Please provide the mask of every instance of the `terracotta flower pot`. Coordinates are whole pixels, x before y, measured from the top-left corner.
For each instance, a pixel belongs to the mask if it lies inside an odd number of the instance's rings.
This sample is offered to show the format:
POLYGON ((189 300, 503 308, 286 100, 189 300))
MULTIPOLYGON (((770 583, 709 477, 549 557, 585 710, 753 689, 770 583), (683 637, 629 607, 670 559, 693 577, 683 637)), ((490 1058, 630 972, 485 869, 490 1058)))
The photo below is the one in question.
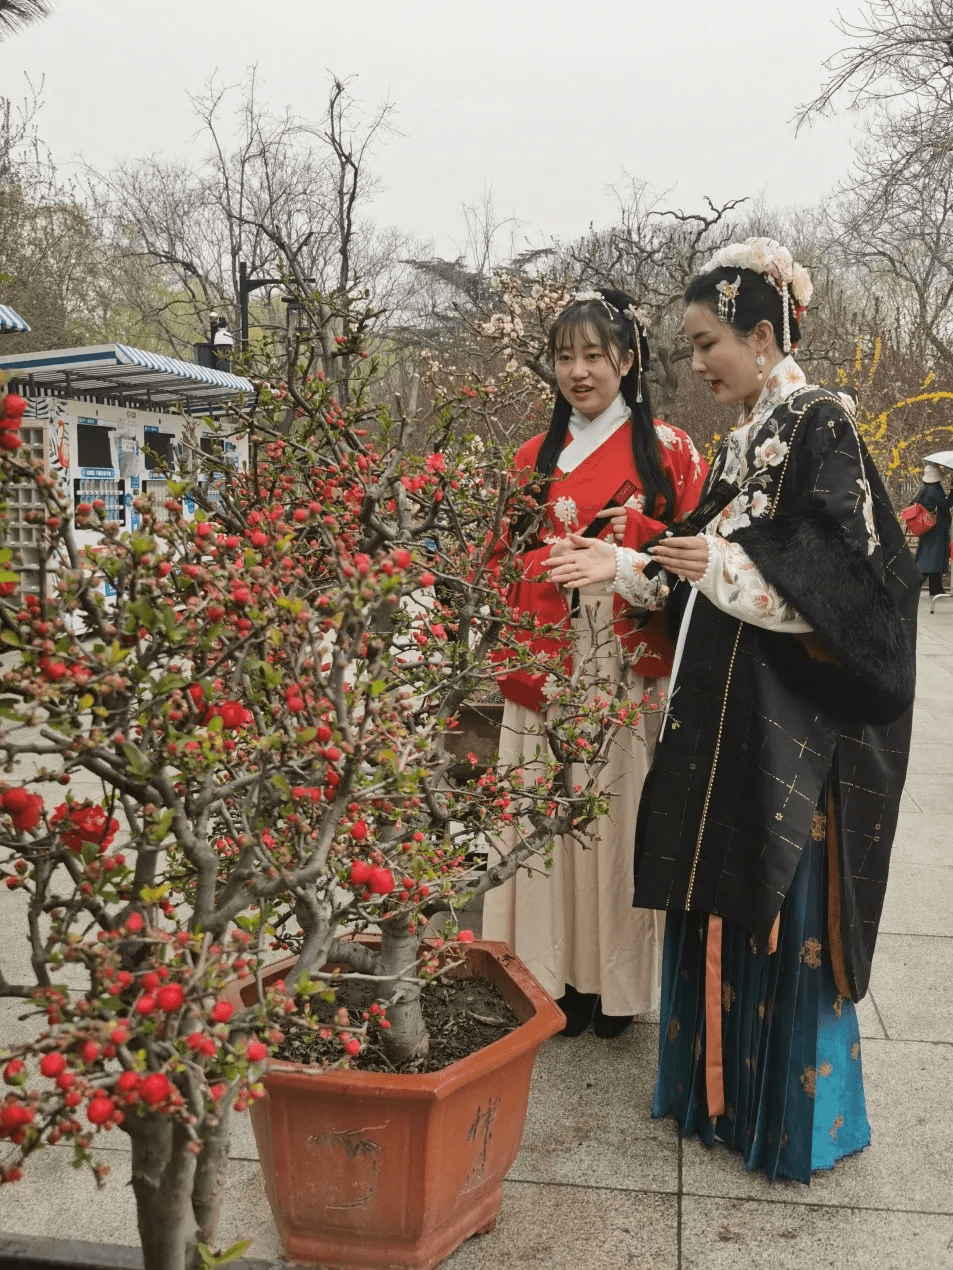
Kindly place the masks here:
MULTIPOLYGON (((345 1070, 320 1071, 298 1063, 272 1061, 264 1080, 267 1096, 254 1105, 251 1114, 268 1196, 287 1259, 333 1270, 430 1270, 469 1236, 493 1229, 501 1205, 501 1186, 521 1143, 533 1064, 540 1045, 565 1024, 561 1011, 504 943, 476 942, 466 950, 470 975, 492 982, 523 1024, 509 1035, 435 1074, 401 1075, 345 1070)), ((235 1003, 254 1000, 255 985, 233 985, 229 991, 235 1003)), ((287 973, 294 961, 290 958, 269 968, 266 983, 287 973)))

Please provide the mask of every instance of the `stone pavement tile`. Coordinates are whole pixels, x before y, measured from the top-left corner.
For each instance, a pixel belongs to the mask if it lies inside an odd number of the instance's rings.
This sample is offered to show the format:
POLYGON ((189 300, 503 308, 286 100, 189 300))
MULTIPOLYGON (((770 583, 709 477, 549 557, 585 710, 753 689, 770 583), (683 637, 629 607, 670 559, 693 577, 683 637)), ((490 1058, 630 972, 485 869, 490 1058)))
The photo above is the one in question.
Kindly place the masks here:
POLYGON ((937 697, 948 698, 953 694, 953 656, 942 655, 942 656, 921 655, 917 660, 917 695, 929 698, 937 697))
POLYGON ((494 1232, 470 1239, 441 1264, 441 1270, 586 1270, 677 1270, 677 1197, 619 1191, 510 1182, 504 1184, 502 1211, 494 1232))
POLYGON ((747 1199, 798 1205, 818 1205, 843 1209, 858 1207, 953 1216, 953 1156, 949 1151, 953 1114, 949 1091, 953 1077, 953 1047, 866 1040, 862 1050, 866 1100, 873 1142, 866 1150, 839 1161, 832 1170, 814 1173, 810 1186, 788 1180, 769 1182, 760 1172, 748 1172, 739 1154, 721 1144, 706 1149, 697 1139, 683 1141, 683 1188, 686 1193, 736 1200, 747 1199))
POLYGON ((887 1039, 877 1011, 874 999, 869 990, 865 997, 855 1005, 861 1039, 872 1039, 883 1040, 887 1039))
MULTIPOLYGON (((127 1151, 94 1149, 95 1158, 109 1163, 113 1170, 102 1190, 98 1190, 89 1169, 74 1170, 71 1166, 72 1153, 69 1147, 61 1146, 41 1150, 26 1163, 21 1181, 0 1188, 0 1230, 9 1234, 35 1235, 131 1245, 138 1245, 135 1200, 129 1181, 129 1157, 127 1151)), ((231 1162, 218 1237, 221 1247, 227 1247, 240 1239, 255 1238, 255 1244, 247 1255, 265 1258, 281 1253, 257 1162, 231 1162)))
POLYGON ((920 740, 915 736, 911 745, 908 769, 908 776, 923 775, 953 776, 953 744, 932 740, 922 727, 919 731, 920 740))
POLYGON ((720 1200, 685 1195, 682 1205, 681 1270, 893 1270, 952 1270, 953 1252, 949 1246, 953 1232, 953 1217, 913 1214, 885 1213, 860 1209, 829 1209, 782 1203, 745 1202, 728 1207, 720 1200))
POLYGON ((914 739, 923 739, 917 730, 923 715, 931 716, 935 721, 935 725, 931 727, 930 737, 948 744, 953 738, 953 714, 949 697, 933 698, 918 694, 915 704, 914 725, 914 739))
MULTIPOLYGON (((900 817, 893 846, 892 857, 892 868, 898 863, 936 870, 953 870, 953 850, 950 843, 953 830, 949 815, 917 813, 900 817)), ((886 891, 889 897, 892 884, 892 874, 886 891)), ((948 927, 953 934, 953 916, 948 927)))
POLYGON ((930 935, 939 936, 953 935, 953 868, 913 864, 896 856, 892 863, 880 926, 880 934, 930 935))
POLYGON ((657 1064, 657 1025, 636 1024, 622 1037, 604 1041, 589 1033, 575 1039, 555 1037, 542 1048, 535 1067, 523 1144, 509 1176, 512 1180, 676 1193, 678 1177, 678 1143, 673 1121, 653 1121, 650 1114, 657 1064))
MULTIPOLYGON (((953 810, 953 779, 945 775, 912 774, 907 777, 904 794, 912 798, 919 810, 926 813, 950 815, 953 810)), ((901 812, 904 808, 904 803, 901 799, 901 812)))
POLYGON ((249 1112, 239 1113, 233 1112, 231 1116, 230 1155, 230 1160, 239 1161, 258 1161, 259 1155, 249 1112))
POLYGON ((927 937, 902 934, 880 934, 870 985, 890 1040, 911 1040, 953 1043, 953 938, 927 937))
POLYGON ((901 796, 899 807, 900 815, 915 815, 920 814, 922 810, 912 797, 908 791, 904 789, 901 796))

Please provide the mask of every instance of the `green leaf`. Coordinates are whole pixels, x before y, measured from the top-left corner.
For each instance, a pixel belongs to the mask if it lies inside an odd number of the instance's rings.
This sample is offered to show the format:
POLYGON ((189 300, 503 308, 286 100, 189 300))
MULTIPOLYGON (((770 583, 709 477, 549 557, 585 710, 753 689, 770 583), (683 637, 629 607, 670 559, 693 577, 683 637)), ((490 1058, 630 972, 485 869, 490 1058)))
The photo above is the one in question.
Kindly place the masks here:
POLYGON ((150 831, 150 835, 156 843, 161 843, 168 833, 171 828, 174 818, 174 811, 169 809, 161 816, 150 831))
POLYGON ((386 691, 387 685, 385 681, 378 679, 373 682, 370 689, 370 694, 373 698, 379 696, 386 691))
POLYGON ((125 742, 122 746, 122 752, 127 761, 130 770, 134 775, 141 776, 147 774, 148 768, 145 764, 142 756, 135 745, 130 742, 125 742))
POLYGON ((157 615, 155 609, 148 601, 143 598, 139 598, 130 605, 130 610, 138 620, 139 624, 146 627, 150 632, 155 629, 157 615))
POLYGON ((143 902, 149 904, 158 903, 168 892, 170 888, 168 883, 164 883, 158 886, 154 887, 143 886, 140 893, 143 902))
POLYGON ((223 729, 223 718, 219 715, 215 715, 208 721, 207 729, 209 733, 220 733, 223 729))
POLYGON ((0 564, 4 564, 10 561, 13 556, 12 548, 0 548, 0 564))
POLYGON ((20 647, 21 643, 17 635, 12 631, 4 627, 0 632, 0 642, 15 647, 20 647))

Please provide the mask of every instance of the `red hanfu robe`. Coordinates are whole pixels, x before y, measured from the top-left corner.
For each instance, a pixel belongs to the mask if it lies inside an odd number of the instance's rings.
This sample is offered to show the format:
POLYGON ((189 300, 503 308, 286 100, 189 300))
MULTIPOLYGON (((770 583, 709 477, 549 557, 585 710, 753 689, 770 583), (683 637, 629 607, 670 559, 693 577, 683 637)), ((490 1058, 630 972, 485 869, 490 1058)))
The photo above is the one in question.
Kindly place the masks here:
MULTIPOLYGON (((540 545, 521 554, 524 577, 510 587, 508 599, 516 619, 530 612, 537 627, 550 626, 558 629, 542 635, 527 631, 518 633, 517 640, 545 658, 563 652, 565 670, 571 669, 569 597, 566 591, 544 578, 546 562, 556 539, 584 530, 610 501, 620 501, 627 509, 627 524, 622 546, 637 548, 663 530, 663 524, 646 513, 643 487, 632 455, 631 420, 626 418, 604 442, 567 474, 557 468, 550 486, 545 516, 539 535, 540 545)), ((685 433, 666 422, 655 421, 660 456, 674 489, 676 519, 694 509, 708 468, 685 433)), ((627 603, 618 595, 614 601, 615 631, 629 655, 645 646, 633 669, 644 678, 658 679, 670 675, 674 649, 661 621, 653 619, 641 629, 629 616, 627 603)), ((552 690, 550 674, 525 667, 506 670, 497 678, 503 697, 543 713, 552 690)), ((517 453, 514 467, 528 479, 534 469, 546 434, 541 434, 526 442, 517 453)), ((512 659, 504 650, 497 657, 502 663, 512 659)), ((608 535, 608 524, 600 536, 608 535)))

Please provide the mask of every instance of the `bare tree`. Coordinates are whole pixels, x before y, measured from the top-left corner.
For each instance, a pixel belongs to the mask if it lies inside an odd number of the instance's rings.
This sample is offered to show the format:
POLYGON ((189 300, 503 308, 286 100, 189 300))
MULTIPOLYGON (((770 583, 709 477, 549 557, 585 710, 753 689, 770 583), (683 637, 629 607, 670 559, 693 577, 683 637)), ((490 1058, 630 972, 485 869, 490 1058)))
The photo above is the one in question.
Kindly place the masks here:
MULTIPOLYGON (((331 292, 375 270, 374 284, 390 294, 396 277, 407 271, 396 267, 392 241, 383 250, 379 235, 363 213, 374 186, 366 165, 373 141, 387 133, 392 106, 385 102, 364 127, 345 82, 334 77, 325 119, 316 125, 287 110, 277 113, 262 102, 258 73, 252 68, 244 85, 227 87, 212 79, 191 101, 209 150, 197 166, 153 157, 128 161, 109 173, 90 172, 90 186, 117 252, 130 266, 125 279, 132 305, 180 352, 206 335, 210 311, 219 312, 237 327, 241 305, 240 262, 245 261, 249 278, 274 278, 280 282, 313 278, 315 287, 331 292)), ((259 325, 273 329, 285 326, 279 287, 256 289, 251 310, 259 325)))
POLYGON ((947 0, 870 0, 862 17, 854 22, 840 17, 834 25, 848 43, 824 63, 828 75, 817 97, 798 108, 798 125, 808 122, 814 115, 831 112, 838 98, 846 95, 852 108, 858 109, 895 100, 931 102, 934 110, 953 110, 953 5, 947 0))
POLYGON ((0 39, 6 38, 10 34, 26 25, 50 16, 52 7, 48 0, 0 0, 0 39))

